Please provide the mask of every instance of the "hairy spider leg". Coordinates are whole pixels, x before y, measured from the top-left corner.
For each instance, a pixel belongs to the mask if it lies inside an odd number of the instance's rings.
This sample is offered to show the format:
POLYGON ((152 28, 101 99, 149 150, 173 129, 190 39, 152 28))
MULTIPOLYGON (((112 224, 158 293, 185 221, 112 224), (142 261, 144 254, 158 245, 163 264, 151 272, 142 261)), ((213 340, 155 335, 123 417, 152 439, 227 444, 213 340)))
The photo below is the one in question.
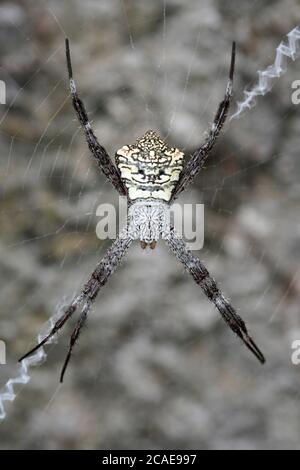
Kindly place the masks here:
POLYGON ((166 241, 171 250, 180 262, 181 262, 197 284, 201 287, 208 299, 213 302, 224 320, 234 333, 243 341, 246 346, 262 364, 265 362, 265 357, 248 333, 245 323, 226 299, 220 290, 215 280, 210 275, 208 271, 198 258, 194 257, 192 253, 186 246, 184 241, 176 235, 175 229, 172 227, 170 231, 169 236, 166 241))
POLYGON ((66 58, 69 78, 70 88, 73 106, 79 121, 83 128, 88 146, 98 165, 106 177, 111 183, 120 195, 127 196, 127 190, 121 178, 119 170, 113 163, 105 148, 99 143, 90 123, 85 107, 77 92, 76 85, 73 76, 69 42, 70 41, 66 38, 65 42, 66 50, 66 58))
POLYGON ((235 64, 236 46, 235 42, 233 42, 232 48, 230 69, 229 74, 229 79, 227 85, 224 99, 220 104, 211 127, 209 131, 207 139, 204 142, 193 154, 181 173, 177 184, 174 189, 170 202, 172 203, 178 196, 183 191, 187 188, 188 185, 192 183, 197 175, 203 167, 219 135, 228 115, 232 93, 232 89, 235 64))
POLYGON ((62 379, 71 355, 73 347, 79 335, 82 326, 93 302, 101 289, 107 282, 110 277, 115 271, 126 254, 133 240, 127 236, 127 228, 123 230, 123 231, 106 253, 102 259, 98 264, 83 288, 81 292, 63 314, 57 321, 48 335, 43 340, 27 353, 19 359, 19 362, 32 354, 46 343, 54 334, 58 332, 77 309, 80 304, 84 303, 84 304, 79 321, 72 336, 68 354, 61 377, 62 379))

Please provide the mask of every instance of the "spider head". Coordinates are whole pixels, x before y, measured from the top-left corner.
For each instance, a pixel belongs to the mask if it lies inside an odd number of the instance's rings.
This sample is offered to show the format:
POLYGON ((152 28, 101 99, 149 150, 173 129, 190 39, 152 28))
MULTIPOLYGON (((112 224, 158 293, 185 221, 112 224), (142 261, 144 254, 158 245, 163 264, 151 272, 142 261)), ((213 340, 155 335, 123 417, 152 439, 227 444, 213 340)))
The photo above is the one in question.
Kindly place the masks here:
POLYGON ((132 145, 125 145, 116 152, 116 162, 129 193, 130 200, 152 198, 166 201, 170 200, 172 193, 183 167, 183 160, 184 154, 176 148, 167 145, 155 131, 148 131, 132 145))

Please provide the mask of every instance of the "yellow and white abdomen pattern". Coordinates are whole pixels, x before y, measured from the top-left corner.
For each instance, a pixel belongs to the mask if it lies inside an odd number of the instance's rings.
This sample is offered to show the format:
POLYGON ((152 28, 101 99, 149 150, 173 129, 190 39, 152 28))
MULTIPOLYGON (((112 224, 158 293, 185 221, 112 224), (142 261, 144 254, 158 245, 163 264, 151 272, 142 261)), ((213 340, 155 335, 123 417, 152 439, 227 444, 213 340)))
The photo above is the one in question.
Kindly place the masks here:
POLYGON ((138 140, 132 145, 125 145, 116 152, 116 162, 129 193, 129 197, 131 200, 151 198, 168 202, 171 198, 172 192, 178 180, 183 167, 183 162, 184 154, 178 149, 170 147, 153 131, 148 131, 143 137, 138 140))

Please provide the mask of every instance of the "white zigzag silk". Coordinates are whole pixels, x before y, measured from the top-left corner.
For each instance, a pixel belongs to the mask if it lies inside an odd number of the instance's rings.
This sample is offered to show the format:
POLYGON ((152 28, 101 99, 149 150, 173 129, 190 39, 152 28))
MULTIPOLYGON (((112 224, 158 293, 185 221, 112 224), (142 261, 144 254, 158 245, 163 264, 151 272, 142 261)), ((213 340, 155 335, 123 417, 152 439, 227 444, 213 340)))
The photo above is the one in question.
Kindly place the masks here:
MULTIPOLYGON (((5 409, 5 401, 13 402, 17 396, 14 389, 15 385, 26 385, 30 381, 30 377, 29 372, 30 367, 38 365, 45 361, 47 356, 43 347, 42 347, 29 357, 24 359, 20 364, 19 369, 19 374, 14 378, 10 378, 5 385, 2 392, 0 394, 0 420, 4 420, 7 415, 5 409)), ((51 331, 58 316, 57 312, 56 314, 51 317, 45 326, 45 332, 39 334, 37 338, 38 342, 42 341, 51 331)), ((54 343, 56 340, 55 334, 46 344, 54 343)))
POLYGON ((231 116, 230 120, 238 118, 246 109, 250 109, 255 106, 255 98, 258 96, 262 96, 268 93, 272 89, 275 79, 280 78, 286 71, 286 59, 289 58, 294 61, 299 57, 300 53, 299 41, 300 39, 300 28, 298 26, 287 34, 288 40, 288 44, 285 44, 283 40, 276 50, 276 57, 274 63, 262 71, 258 71, 258 81, 252 89, 244 91, 244 100, 237 103, 237 111, 231 116))

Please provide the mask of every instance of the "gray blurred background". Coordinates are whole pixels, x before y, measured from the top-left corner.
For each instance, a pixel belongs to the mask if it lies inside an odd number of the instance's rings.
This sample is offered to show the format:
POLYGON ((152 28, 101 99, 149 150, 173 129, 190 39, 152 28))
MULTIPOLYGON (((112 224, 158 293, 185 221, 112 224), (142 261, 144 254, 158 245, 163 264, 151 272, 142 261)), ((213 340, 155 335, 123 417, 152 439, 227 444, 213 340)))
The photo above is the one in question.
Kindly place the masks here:
MULTIPOLYGON (((82 335, 62 387, 57 384, 74 320, 63 329, 56 346, 48 346, 48 361, 32 371, 32 380, 25 388, 19 388, 16 402, 7 405, 8 417, 0 426, 1 449, 136 449, 140 448, 259 449, 300 449, 300 367, 291 362, 293 340, 300 339, 299 304, 300 283, 299 262, 300 126, 299 108, 291 103, 292 82, 300 77, 299 62, 289 62, 287 74, 278 81, 269 95, 257 99, 257 106, 240 119, 229 122, 200 177, 180 201, 205 203, 205 246, 199 255, 243 317, 268 360, 263 368, 229 330, 201 292, 163 244, 151 253, 140 250, 138 243, 132 247, 126 261, 99 296, 82 335)), ((7 105, 0 105, 0 338, 7 343, 7 366, 0 366, 0 386, 18 373, 17 359, 32 345, 45 322, 78 291, 110 243, 97 240, 95 207, 102 202, 118 202, 117 195, 99 172, 90 156, 70 103, 64 55, 64 35, 70 37, 75 78, 101 144, 113 155, 116 149, 135 140, 150 127, 169 137, 167 141, 189 153, 201 142, 224 92, 233 38, 239 43, 232 113, 245 88, 256 82, 256 71, 273 63, 277 45, 299 21, 299 0, 258 1, 174 0, 127 0, 17 1, 0 1, 0 78, 7 83, 7 105)))

